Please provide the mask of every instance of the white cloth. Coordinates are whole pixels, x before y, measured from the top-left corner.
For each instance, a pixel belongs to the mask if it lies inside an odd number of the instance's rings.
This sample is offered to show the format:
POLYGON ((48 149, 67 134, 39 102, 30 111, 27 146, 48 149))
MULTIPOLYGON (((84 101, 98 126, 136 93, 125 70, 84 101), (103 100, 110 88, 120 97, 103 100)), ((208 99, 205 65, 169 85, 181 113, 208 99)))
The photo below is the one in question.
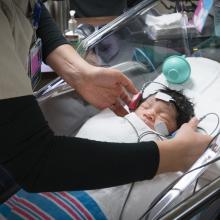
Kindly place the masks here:
POLYGON ((181 27, 182 23, 182 14, 180 13, 174 13, 172 14, 166 14, 159 16, 155 16, 148 14, 146 16, 146 20, 145 18, 146 24, 150 27, 152 27, 161 29, 172 28, 181 27))
MULTIPOLYGON (((119 142, 138 142, 138 137, 135 131, 137 131, 139 136, 144 133, 151 130, 135 113, 131 113, 126 116, 127 119, 120 117, 116 116, 111 110, 107 109, 101 112, 95 116, 89 119, 82 127, 76 136, 100 141, 119 142), (133 125, 135 129, 131 126, 133 125)), ((156 196, 167 186, 181 174, 179 173, 169 173, 165 174, 156 176, 153 180, 137 182, 134 187, 128 201, 123 217, 123 219, 130 220, 138 219, 144 212, 156 196)), ((125 199, 129 190, 130 184, 121 186, 108 188, 97 190, 91 190, 87 191, 99 205, 109 220, 113 220, 118 219, 125 199)), ((141 141, 147 141, 156 139, 156 135, 152 134, 148 134, 141 139, 141 141)))
POLYGON ((174 13, 172 14, 167 14, 159 16, 155 16, 148 14, 147 14, 145 18, 145 22, 147 26, 147 31, 150 36, 154 39, 157 39, 165 37, 168 39, 172 37, 175 37, 181 35, 182 37, 182 29, 188 27, 188 19, 186 15, 182 15, 181 13, 174 13))
MULTIPOLYGON (((125 116, 125 118, 116 115, 109 109, 105 109, 90 119, 83 125, 79 131, 76 136, 79 137, 85 137, 89 139, 97 140, 97 141, 120 142, 128 143, 131 142, 138 142, 138 137, 136 131, 137 131, 139 136, 145 132, 152 131, 135 113, 131 113, 125 116), (130 123, 132 123, 135 128, 135 130, 134 129, 130 123), (129 124, 128 119, 130 122, 129 124)), ((147 135, 143 137, 142 141, 154 140, 156 136, 151 134, 152 135, 147 135)))
MULTIPOLYGON (((192 57, 187 59, 191 67, 191 75, 189 80, 182 84, 169 84, 166 80, 162 73, 155 81, 162 83, 170 87, 170 88, 179 90, 184 89, 184 93, 189 97, 191 97, 193 102, 196 103, 195 110, 197 117, 202 117, 205 113, 214 112, 220 115, 220 93, 218 92, 220 83, 220 65, 218 62, 204 58, 198 57, 192 57)), ((87 138, 106 141, 125 142, 137 142, 137 136, 125 119, 118 117, 112 112, 108 110, 105 110, 89 120, 80 130, 77 136, 87 138)), ((126 207, 123 219, 130 220, 138 219, 143 213, 154 198, 180 174, 178 173, 174 173, 170 174, 157 175, 152 181, 144 181, 136 183, 126 207)), ((129 189, 129 185, 124 185, 122 186, 105 189, 88 191, 91 196, 96 200, 108 218, 113 220, 118 219, 123 203, 129 189)), ((203 181, 205 182, 220 175, 220 166, 218 162, 210 167, 203 177, 203 181)), ((201 124, 207 131, 211 131, 216 125, 216 119, 210 117, 201 124)), ((144 128, 143 123, 139 123, 140 119, 133 116, 128 116, 131 122, 137 121, 136 128, 140 133, 148 130, 148 127, 144 128)), ((150 84, 144 92, 144 96, 159 88, 157 84, 150 84)))
MULTIPOLYGON (((154 80, 163 84, 173 89, 179 90, 183 90, 185 95, 191 98, 195 105, 195 115, 199 118, 210 112, 217 113, 220 117, 220 95, 219 91, 220 79, 220 63, 213 60, 201 57, 190 57, 186 58, 190 65, 191 69, 191 75, 189 79, 185 82, 181 84, 174 84, 167 82, 163 74, 162 74, 154 80)), ((209 116, 198 125, 203 128, 209 133, 214 129, 217 123, 217 118, 214 116, 209 116)), ((220 173, 220 162, 217 162, 209 168, 207 172, 204 174, 204 178, 208 181, 217 177, 220 173)), ((145 90, 143 96, 145 96, 151 91, 161 87, 156 84, 150 84, 145 90)), ((217 132, 220 127, 219 127, 213 135, 217 132)))

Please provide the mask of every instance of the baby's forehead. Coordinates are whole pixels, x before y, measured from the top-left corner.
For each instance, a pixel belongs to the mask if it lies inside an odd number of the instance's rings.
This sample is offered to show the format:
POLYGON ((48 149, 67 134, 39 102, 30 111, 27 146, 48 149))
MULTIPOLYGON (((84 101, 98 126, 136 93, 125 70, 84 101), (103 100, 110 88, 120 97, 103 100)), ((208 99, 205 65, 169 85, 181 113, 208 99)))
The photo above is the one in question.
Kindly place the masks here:
POLYGON ((155 99, 155 95, 157 94, 152 94, 148 95, 145 99, 145 101, 154 100, 155 99))

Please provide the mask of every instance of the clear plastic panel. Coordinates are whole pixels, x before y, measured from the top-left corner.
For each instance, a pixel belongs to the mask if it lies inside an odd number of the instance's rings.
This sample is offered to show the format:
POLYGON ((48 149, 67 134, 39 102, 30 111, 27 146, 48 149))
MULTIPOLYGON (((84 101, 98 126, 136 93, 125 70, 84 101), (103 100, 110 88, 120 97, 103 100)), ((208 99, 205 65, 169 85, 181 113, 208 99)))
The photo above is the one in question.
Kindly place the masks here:
MULTIPOLYGON (((89 63, 100 66, 112 67, 122 63, 128 63, 125 65, 133 65, 132 62, 137 62, 144 66, 146 72, 138 74, 136 70, 134 74, 128 74, 129 71, 124 71, 135 84, 138 88, 146 81, 153 80, 162 72, 161 69, 163 63, 166 58, 173 55, 200 56, 220 61, 220 53, 219 49, 220 43, 220 37, 215 36, 214 25, 214 11, 213 7, 208 15, 202 32, 198 31, 193 23, 193 18, 196 5, 191 2, 183 1, 166 0, 162 1, 148 0, 144 0, 111 22, 102 27, 94 27, 95 31, 81 42, 77 50, 89 63)), ((62 79, 57 78, 58 84, 54 86, 48 85, 35 93, 38 100, 45 99, 66 93, 72 90, 66 83, 63 83, 62 79)))
POLYGON ((160 1, 145 0, 140 3, 111 22, 104 26, 82 41, 77 51, 90 63, 100 66, 112 66, 125 61, 137 61, 146 65, 148 72, 160 72, 159 68, 163 62, 168 56, 175 55, 197 56, 201 56, 213 59, 219 61, 218 49, 219 47, 219 38, 214 35, 214 19, 211 11, 206 20, 205 26, 201 32, 198 31, 192 21, 193 17, 193 12, 185 12, 184 10, 188 6, 182 6, 182 11, 180 10, 177 14, 175 9, 169 10, 165 7, 164 2, 160 1))
POLYGON ((158 69, 166 58, 172 55, 185 55, 190 56, 191 52, 188 40, 187 31, 187 17, 185 13, 163 14, 163 19, 161 16, 163 6, 160 1, 143 1, 138 5, 125 13, 97 31, 87 38, 83 40, 78 50, 85 58, 89 62, 99 66, 112 66, 127 61, 136 61, 145 65, 149 73, 156 72, 157 74, 158 69))
MULTIPOLYGON (((102 27, 94 27, 95 31, 81 42, 76 50, 90 63, 99 66, 111 67, 126 62, 130 65, 133 62, 137 62, 145 66, 144 81, 152 80, 158 76, 161 72, 161 67, 165 59, 172 55, 200 56, 220 61, 220 53, 219 48, 220 42, 220 38, 214 35, 214 9, 211 10, 207 18, 202 32, 198 31, 192 21, 196 5, 191 2, 183 1, 163 0, 165 1, 146 0, 141 2, 111 22, 102 27)), ((56 87, 62 87, 56 95, 62 94, 71 90, 68 86, 60 84, 51 90, 50 88, 50 93, 57 89, 56 87)), ((47 86, 36 96, 46 97, 47 86)), ((139 86, 135 80, 133 75, 131 78, 139 89, 139 86)))

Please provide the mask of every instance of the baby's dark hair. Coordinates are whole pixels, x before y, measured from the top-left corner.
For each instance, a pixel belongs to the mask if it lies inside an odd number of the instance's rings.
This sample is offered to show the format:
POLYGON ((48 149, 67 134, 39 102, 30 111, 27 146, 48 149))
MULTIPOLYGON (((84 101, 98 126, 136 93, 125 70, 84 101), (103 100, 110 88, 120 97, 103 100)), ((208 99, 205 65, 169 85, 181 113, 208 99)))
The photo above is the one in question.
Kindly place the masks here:
MULTIPOLYGON (((194 111, 194 103, 191 102, 189 98, 184 95, 182 91, 178 91, 171 89, 167 87, 162 88, 164 89, 160 89, 156 92, 161 92, 171 96, 175 101, 176 102, 170 101, 174 104, 177 111, 177 119, 176 117, 177 128, 179 128, 183 123, 187 123, 195 114, 194 111)), ((149 96, 145 99, 140 101, 142 102, 141 103, 145 101, 149 96)), ((157 93, 155 93, 151 95, 155 95, 157 93)))

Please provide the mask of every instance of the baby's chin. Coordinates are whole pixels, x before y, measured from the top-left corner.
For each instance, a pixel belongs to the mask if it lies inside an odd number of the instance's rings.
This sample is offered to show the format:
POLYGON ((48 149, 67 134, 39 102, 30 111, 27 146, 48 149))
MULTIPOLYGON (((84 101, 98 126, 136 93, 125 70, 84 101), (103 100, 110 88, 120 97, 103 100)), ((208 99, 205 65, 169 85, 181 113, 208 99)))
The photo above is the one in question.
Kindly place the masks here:
POLYGON ((138 116, 150 129, 154 130, 154 123, 145 118, 143 118, 139 116, 138 116))
POLYGON ((154 128, 154 124, 153 124, 147 120, 143 120, 146 125, 153 130, 156 130, 154 128))

